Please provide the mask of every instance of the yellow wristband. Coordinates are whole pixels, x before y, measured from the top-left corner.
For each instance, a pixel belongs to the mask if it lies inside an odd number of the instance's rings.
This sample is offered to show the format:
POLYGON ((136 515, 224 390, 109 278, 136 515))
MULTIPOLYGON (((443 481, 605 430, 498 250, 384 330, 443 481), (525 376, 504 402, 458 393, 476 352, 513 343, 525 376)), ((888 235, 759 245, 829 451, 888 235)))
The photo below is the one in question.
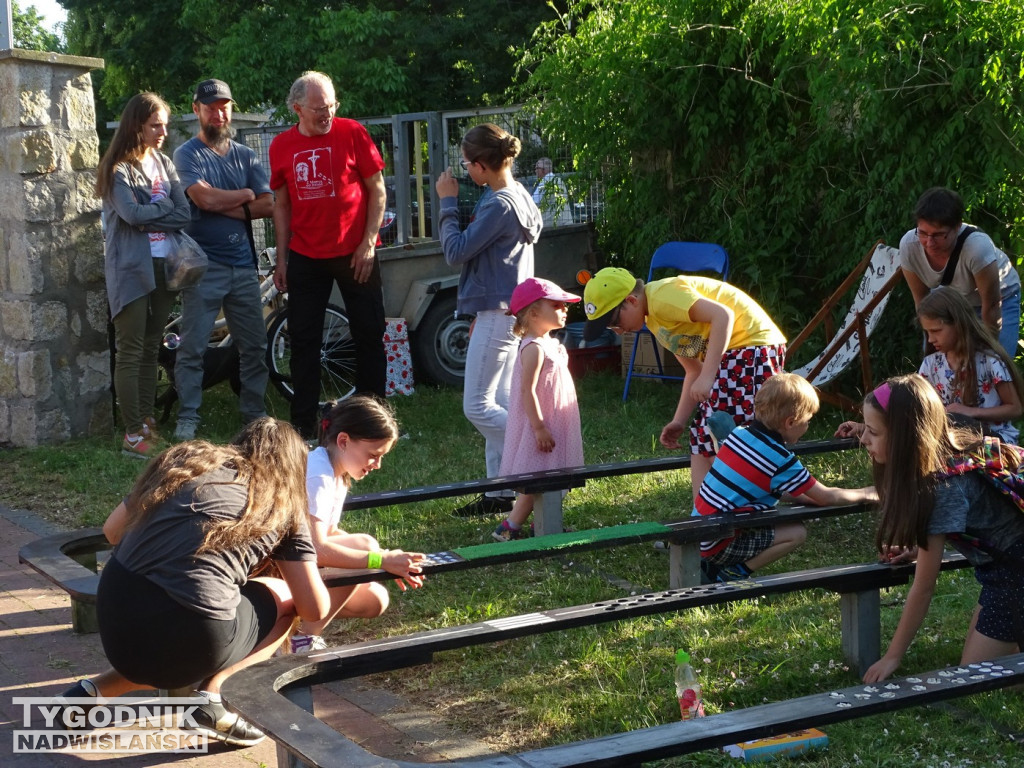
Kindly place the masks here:
POLYGON ((369 551, 367 557, 367 569, 380 569, 382 565, 382 554, 378 551, 369 551))

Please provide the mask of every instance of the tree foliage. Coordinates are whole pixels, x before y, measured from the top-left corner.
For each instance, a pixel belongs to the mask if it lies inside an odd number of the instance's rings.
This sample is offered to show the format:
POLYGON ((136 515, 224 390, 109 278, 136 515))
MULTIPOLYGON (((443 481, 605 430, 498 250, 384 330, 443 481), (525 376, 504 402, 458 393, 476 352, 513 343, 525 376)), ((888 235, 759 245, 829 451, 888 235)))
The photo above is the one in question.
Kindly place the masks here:
POLYGON ((1024 7, 1010 1, 932 0, 897 4, 872 0, 573 0, 567 13, 541 27, 523 57, 529 101, 547 135, 574 148, 577 167, 609 181, 602 236, 612 257, 644 274, 652 250, 666 239, 721 242, 733 256, 732 278, 762 301, 787 330, 794 334, 878 237, 893 245, 912 224, 911 213, 916 197, 929 186, 944 185, 961 191, 973 219, 1003 247, 1018 253, 1024 230, 1021 181, 1024 159, 1019 143, 1024 131, 1024 7))
POLYGON ((358 116, 478 106, 501 97, 514 79, 516 71, 515 47, 524 45, 539 22, 557 15, 545 2, 457 0, 359 0, 353 3, 305 0, 155 0, 144 5, 131 0, 61 0, 69 10, 68 41, 73 52, 105 58, 107 66, 98 92, 109 111, 118 112, 126 100, 140 90, 155 90, 177 108, 188 109, 193 84, 207 76, 227 80, 241 108, 270 108, 286 114, 284 102, 290 83, 305 69, 326 71, 336 83, 341 113, 358 116))
POLYGON ((44 20, 34 5, 29 5, 22 11, 18 2, 13 2, 11 7, 12 13, 12 30, 14 47, 26 50, 61 52, 65 49, 62 42, 58 35, 44 27, 44 20))

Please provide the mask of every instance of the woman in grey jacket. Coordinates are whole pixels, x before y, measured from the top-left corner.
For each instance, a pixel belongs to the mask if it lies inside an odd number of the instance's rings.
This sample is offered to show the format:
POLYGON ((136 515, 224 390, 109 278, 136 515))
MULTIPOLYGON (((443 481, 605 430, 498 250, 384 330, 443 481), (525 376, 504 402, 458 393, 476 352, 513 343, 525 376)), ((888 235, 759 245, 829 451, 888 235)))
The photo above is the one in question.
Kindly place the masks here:
MULTIPOLYGON (((466 358, 463 409, 467 418, 484 437, 487 477, 497 476, 500 470, 512 372, 520 341, 511 333, 514 319, 506 313, 514 287, 534 274, 534 247, 542 228, 542 216, 529 192, 513 177, 512 164, 520 149, 520 141, 496 125, 487 122, 468 130, 461 143, 462 166, 476 184, 488 187, 491 193, 478 209, 474 219, 465 230, 460 232, 457 205, 458 181, 449 168, 437 179, 436 188, 442 204, 439 220, 440 240, 447 264, 461 266, 457 303, 458 313, 475 315, 466 358)), ((506 513, 511 509, 513 497, 483 496, 454 511, 460 516, 506 513)))
POLYGON ((110 311, 115 330, 116 353, 114 381, 121 415, 126 431, 122 445, 124 454, 145 459, 156 454, 153 412, 158 371, 158 354, 164 328, 176 294, 165 287, 164 262, 170 245, 165 233, 183 229, 190 221, 190 209, 172 161, 159 151, 166 138, 170 107, 157 95, 146 92, 132 97, 124 109, 116 133, 97 170, 96 193, 102 198, 105 236, 105 275, 110 311))

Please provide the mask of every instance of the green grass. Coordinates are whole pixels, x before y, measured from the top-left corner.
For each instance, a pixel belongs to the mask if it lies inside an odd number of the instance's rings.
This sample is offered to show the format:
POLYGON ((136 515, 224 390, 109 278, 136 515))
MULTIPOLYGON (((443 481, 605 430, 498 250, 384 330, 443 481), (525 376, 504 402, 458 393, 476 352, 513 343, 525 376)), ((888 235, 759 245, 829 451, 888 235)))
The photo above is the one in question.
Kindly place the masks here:
MULTIPOLYGON (((438 654, 432 665, 367 677, 366 684, 395 690, 498 749, 515 751, 671 722, 679 717, 672 681, 674 650, 689 649, 704 683, 706 706, 713 713, 854 685, 858 677, 842 663, 838 598, 814 591, 651 617, 438 654)), ((402 593, 392 588, 392 609, 374 622, 338 622, 331 630, 331 640, 340 643, 479 621, 528 611, 623 596, 604 575, 628 582, 637 591, 667 589, 668 560, 647 543, 434 577, 423 589, 402 593)), ((1000 732, 1024 730, 1024 705, 1018 692, 998 692, 955 701, 956 717, 931 707, 828 726, 828 750, 798 760, 798 765, 825 768, 844 766, 1012 766, 1024 764, 1022 751, 1000 732)), ((98 525, 129 488, 142 463, 120 457, 117 436, 111 435, 49 448, 4 451, 0 503, 73 525, 98 525)), ((354 487, 355 494, 483 476, 483 441, 461 415, 461 392, 418 386, 415 396, 391 400, 409 439, 399 441, 380 469, 354 487)), ((613 375, 592 375, 578 381, 587 462, 620 461, 663 455, 656 438, 675 407, 678 388, 639 380, 626 404, 621 401, 622 381, 613 375)), ((691 499, 687 470, 595 480, 568 495, 565 522, 575 528, 670 519, 689 514, 691 499)), ((429 552, 487 542, 497 519, 459 519, 448 514, 459 498, 351 512, 344 521, 346 529, 371 532, 387 546, 429 552)), ((907 673, 956 663, 978 587, 970 570, 942 575, 931 611, 900 672, 907 673)), ((874 519, 869 513, 811 523, 807 545, 769 570, 782 571, 873 558, 874 519)), ((827 484, 858 486, 870 481, 864 452, 848 451, 807 458, 809 469, 827 484)), ((226 441, 238 427, 237 403, 224 386, 205 392, 203 437, 226 441)), ((906 593, 905 587, 883 593, 883 646, 894 631, 906 593)), ((843 415, 825 408, 814 421, 807 440, 829 437, 843 415)), ((736 760, 708 752, 660 765, 735 766, 736 760)), ((270 394, 267 409, 286 418, 287 404, 270 394)))

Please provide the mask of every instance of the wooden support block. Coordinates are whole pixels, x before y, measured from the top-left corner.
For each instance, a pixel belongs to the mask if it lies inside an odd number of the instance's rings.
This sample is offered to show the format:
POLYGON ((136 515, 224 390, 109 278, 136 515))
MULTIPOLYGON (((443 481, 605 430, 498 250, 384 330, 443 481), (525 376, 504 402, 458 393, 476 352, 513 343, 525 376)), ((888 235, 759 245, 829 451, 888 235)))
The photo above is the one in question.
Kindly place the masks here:
POLYGON ((840 594, 841 612, 842 641, 841 646, 844 657, 849 664, 858 670, 858 674, 862 676, 872 664, 880 658, 880 589, 840 594))
POLYGON ((670 561, 669 584, 670 589, 676 589, 701 585, 700 554, 699 542, 690 542, 682 544, 669 541, 669 557, 670 561))
POLYGON ((77 634, 92 634, 99 632, 95 601, 87 602, 72 597, 71 601, 72 623, 73 632, 77 634))
POLYGON ((532 494, 534 505, 533 513, 534 531, 537 536, 561 533, 563 532, 563 512, 562 507, 563 491, 558 490, 532 494))
MULTIPOLYGON (((312 688, 308 686, 285 688, 281 693, 287 700, 310 714, 314 714, 314 708, 312 688)), ((284 744, 278 741, 276 752, 278 768, 310 768, 309 764, 303 761, 287 749, 284 744)))

